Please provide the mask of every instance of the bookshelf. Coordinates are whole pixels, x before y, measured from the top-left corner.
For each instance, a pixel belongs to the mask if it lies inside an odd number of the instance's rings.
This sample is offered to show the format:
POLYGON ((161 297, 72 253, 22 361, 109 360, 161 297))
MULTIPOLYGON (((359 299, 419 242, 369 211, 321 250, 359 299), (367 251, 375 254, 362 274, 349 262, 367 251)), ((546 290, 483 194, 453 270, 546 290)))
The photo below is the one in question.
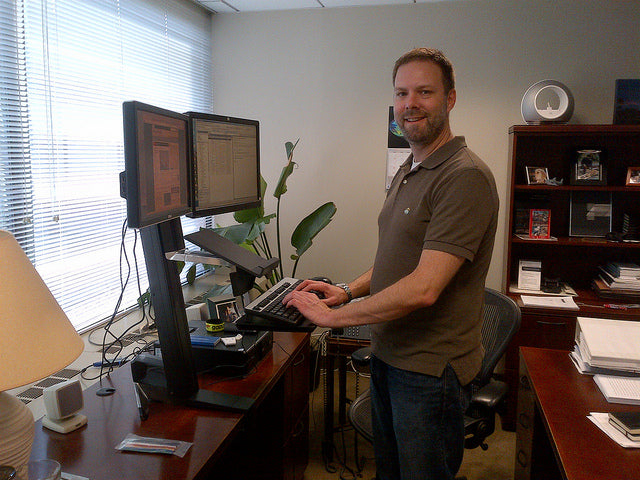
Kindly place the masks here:
MULTIPOLYGON (((510 387, 508 410, 503 422, 507 430, 515 427, 519 361, 518 350, 519 346, 528 346, 569 350, 573 348, 576 316, 585 316, 633 320, 640 319, 640 310, 622 310, 606 308, 607 303, 640 303, 599 297, 590 285, 597 276, 598 266, 609 261, 632 262, 640 264, 640 243, 610 241, 602 237, 577 235, 579 221, 591 228, 588 222, 580 214, 579 198, 595 199, 593 203, 610 202, 610 217, 600 215, 600 224, 604 219, 612 232, 622 232, 629 219, 640 223, 640 186, 626 186, 628 167, 640 167, 640 125, 520 125, 509 128, 509 185, 505 252, 504 291, 518 303, 522 310, 522 325, 507 351, 505 358, 505 377, 510 387), (519 259, 542 261, 542 277, 557 279, 575 289, 580 310, 525 307, 513 287, 517 284, 519 259), (528 209, 545 209, 550 211, 550 235, 558 240, 530 240, 516 237, 516 228, 528 209), (571 174, 575 169, 579 150, 599 150, 606 180, 599 182, 572 184, 571 174), (562 185, 531 184, 526 167, 539 167, 547 170, 549 179, 563 179, 562 185)), ((595 233, 601 236, 603 226, 595 233)))

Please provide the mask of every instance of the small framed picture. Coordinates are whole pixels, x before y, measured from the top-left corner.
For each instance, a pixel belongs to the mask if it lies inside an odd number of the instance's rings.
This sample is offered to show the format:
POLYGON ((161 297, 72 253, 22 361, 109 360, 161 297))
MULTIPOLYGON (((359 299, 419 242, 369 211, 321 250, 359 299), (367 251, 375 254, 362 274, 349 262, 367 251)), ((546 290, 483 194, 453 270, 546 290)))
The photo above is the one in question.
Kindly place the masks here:
POLYGON ((207 300, 209 315, 212 320, 218 320, 221 322, 235 322, 239 316, 237 305, 235 299, 232 295, 225 295, 217 297, 209 298, 207 300))
POLYGON ((569 236, 586 237, 604 237, 612 230, 612 201, 610 192, 592 191, 577 191, 571 192, 570 209, 570 221, 569 236))
POLYGON ((615 83, 615 100, 614 107, 613 124, 640 124, 640 79, 617 79, 615 83))
POLYGON ((606 185, 606 169, 603 160, 603 151, 599 149, 581 149, 576 152, 576 156, 571 168, 570 183, 573 185, 606 185))
POLYGON ((551 211, 547 209, 530 209, 529 230, 528 234, 530 238, 546 239, 550 239, 550 219, 551 211))
POLYGON ((627 186, 631 186, 640 187, 640 167, 629 167, 627 171, 626 184, 627 186))
POLYGON ((527 183, 530 185, 541 184, 539 185, 547 184, 547 180, 549 179, 549 176, 547 168, 539 167, 530 167, 526 166, 527 179, 527 183))

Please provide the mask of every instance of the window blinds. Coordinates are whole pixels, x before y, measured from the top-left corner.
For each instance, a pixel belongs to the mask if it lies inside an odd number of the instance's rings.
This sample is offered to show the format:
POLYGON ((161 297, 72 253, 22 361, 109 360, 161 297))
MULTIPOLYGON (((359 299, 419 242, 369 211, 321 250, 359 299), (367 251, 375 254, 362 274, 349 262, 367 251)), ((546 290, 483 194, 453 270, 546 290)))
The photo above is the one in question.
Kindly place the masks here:
MULTIPOLYGON (((197 110, 207 112, 212 110, 210 14, 188 0, 0 0, 2 31, 0 39, 2 185, 0 226, 15 235, 60 304, 79 331, 112 314, 121 290, 119 259, 122 224, 126 216, 125 201, 119 197, 118 173, 124 169, 122 122, 122 101, 137 100, 177 111, 197 110)), ((121 305, 133 305, 138 295, 138 288, 131 284, 121 305)), ((147 284, 141 247, 138 256, 144 292, 147 284)), ((134 235, 131 231, 126 235, 130 250, 134 235)), ((187 232, 196 228, 196 222, 184 226, 187 232)))

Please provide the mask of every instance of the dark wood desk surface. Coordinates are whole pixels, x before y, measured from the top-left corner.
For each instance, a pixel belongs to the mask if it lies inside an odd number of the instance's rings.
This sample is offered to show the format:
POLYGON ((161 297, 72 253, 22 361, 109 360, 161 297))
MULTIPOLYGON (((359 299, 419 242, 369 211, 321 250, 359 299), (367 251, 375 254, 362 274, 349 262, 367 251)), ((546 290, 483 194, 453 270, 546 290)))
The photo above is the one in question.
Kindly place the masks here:
MULTIPOLYGON (((243 423, 250 415, 155 403, 151 403, 149 418, 145 421, 140 420, 135 401, 130 369, 127 365, 113 372, 108 379, 103 380, 103 386, 113 385, 118 390, 110 397, 97 397, 98 383, 84 391, 84 413, 88 418, 88 425, 65 436, 42 428, 40 421, 36 422, 35 439, 31 458, 53 458, 61 463, 63 471, 87 477, 91 480, 132 479, 193 479, 204 469, 222 457, 225 449, 241 431, 243 423), (157 437, 192 442, 192 446, 183 458, 168 455, 120 452, 114 448, 130 433, 150 437, 157 437)), ((244 380, 226 380, 210 375, 200 376, 200 388, 256 398, 255 410, 265 398, 287 368, 308 337, 306 333, 274 333, 274 346, 244 380)))
POLYGON ((521 347, 521 357, 524 363, 553 450, 562 473, 567 480, 628 480, 640 478, 639 470, 640 462, 640 449, 623 448, 612 440, 586 417, 591 412, 603 412, 629 410, 636 410, 640 411, 640 407, 607 402, 591 376, 583 375, 578 372, 569 357, 569 352, 565 351, 521 347))

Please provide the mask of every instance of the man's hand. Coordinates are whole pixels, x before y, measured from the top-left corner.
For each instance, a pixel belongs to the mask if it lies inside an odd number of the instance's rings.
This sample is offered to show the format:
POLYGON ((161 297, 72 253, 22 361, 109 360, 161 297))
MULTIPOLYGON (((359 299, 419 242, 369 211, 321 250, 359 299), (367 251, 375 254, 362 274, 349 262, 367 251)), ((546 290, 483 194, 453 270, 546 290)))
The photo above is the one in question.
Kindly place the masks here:
POLYGON ((286 306, 296 308, 303 316, 316 325, 323 327, 335 328, 334 310, 332 310, 328 304, 334 296, 329 299, 320 297, 324 295, 324 291, 330 292, 331 290, 321 286, 331 287, 341 290, 346 298, 346 293, 341 289, 322 282, 311 282, 315 287, 308 290, 304 290, 305 286, 290 293, 284 298, 283 302, 286 306))
POLYGON ((301 284, 296 287, 296 291, 310 292, 318 294, 318 297, 322 299, 323 303, 330 307, 334 306, 338 306, 348 301, 348 297, 345 291, 341 288, 325 282, 310 280, 304 280, 301 284))

